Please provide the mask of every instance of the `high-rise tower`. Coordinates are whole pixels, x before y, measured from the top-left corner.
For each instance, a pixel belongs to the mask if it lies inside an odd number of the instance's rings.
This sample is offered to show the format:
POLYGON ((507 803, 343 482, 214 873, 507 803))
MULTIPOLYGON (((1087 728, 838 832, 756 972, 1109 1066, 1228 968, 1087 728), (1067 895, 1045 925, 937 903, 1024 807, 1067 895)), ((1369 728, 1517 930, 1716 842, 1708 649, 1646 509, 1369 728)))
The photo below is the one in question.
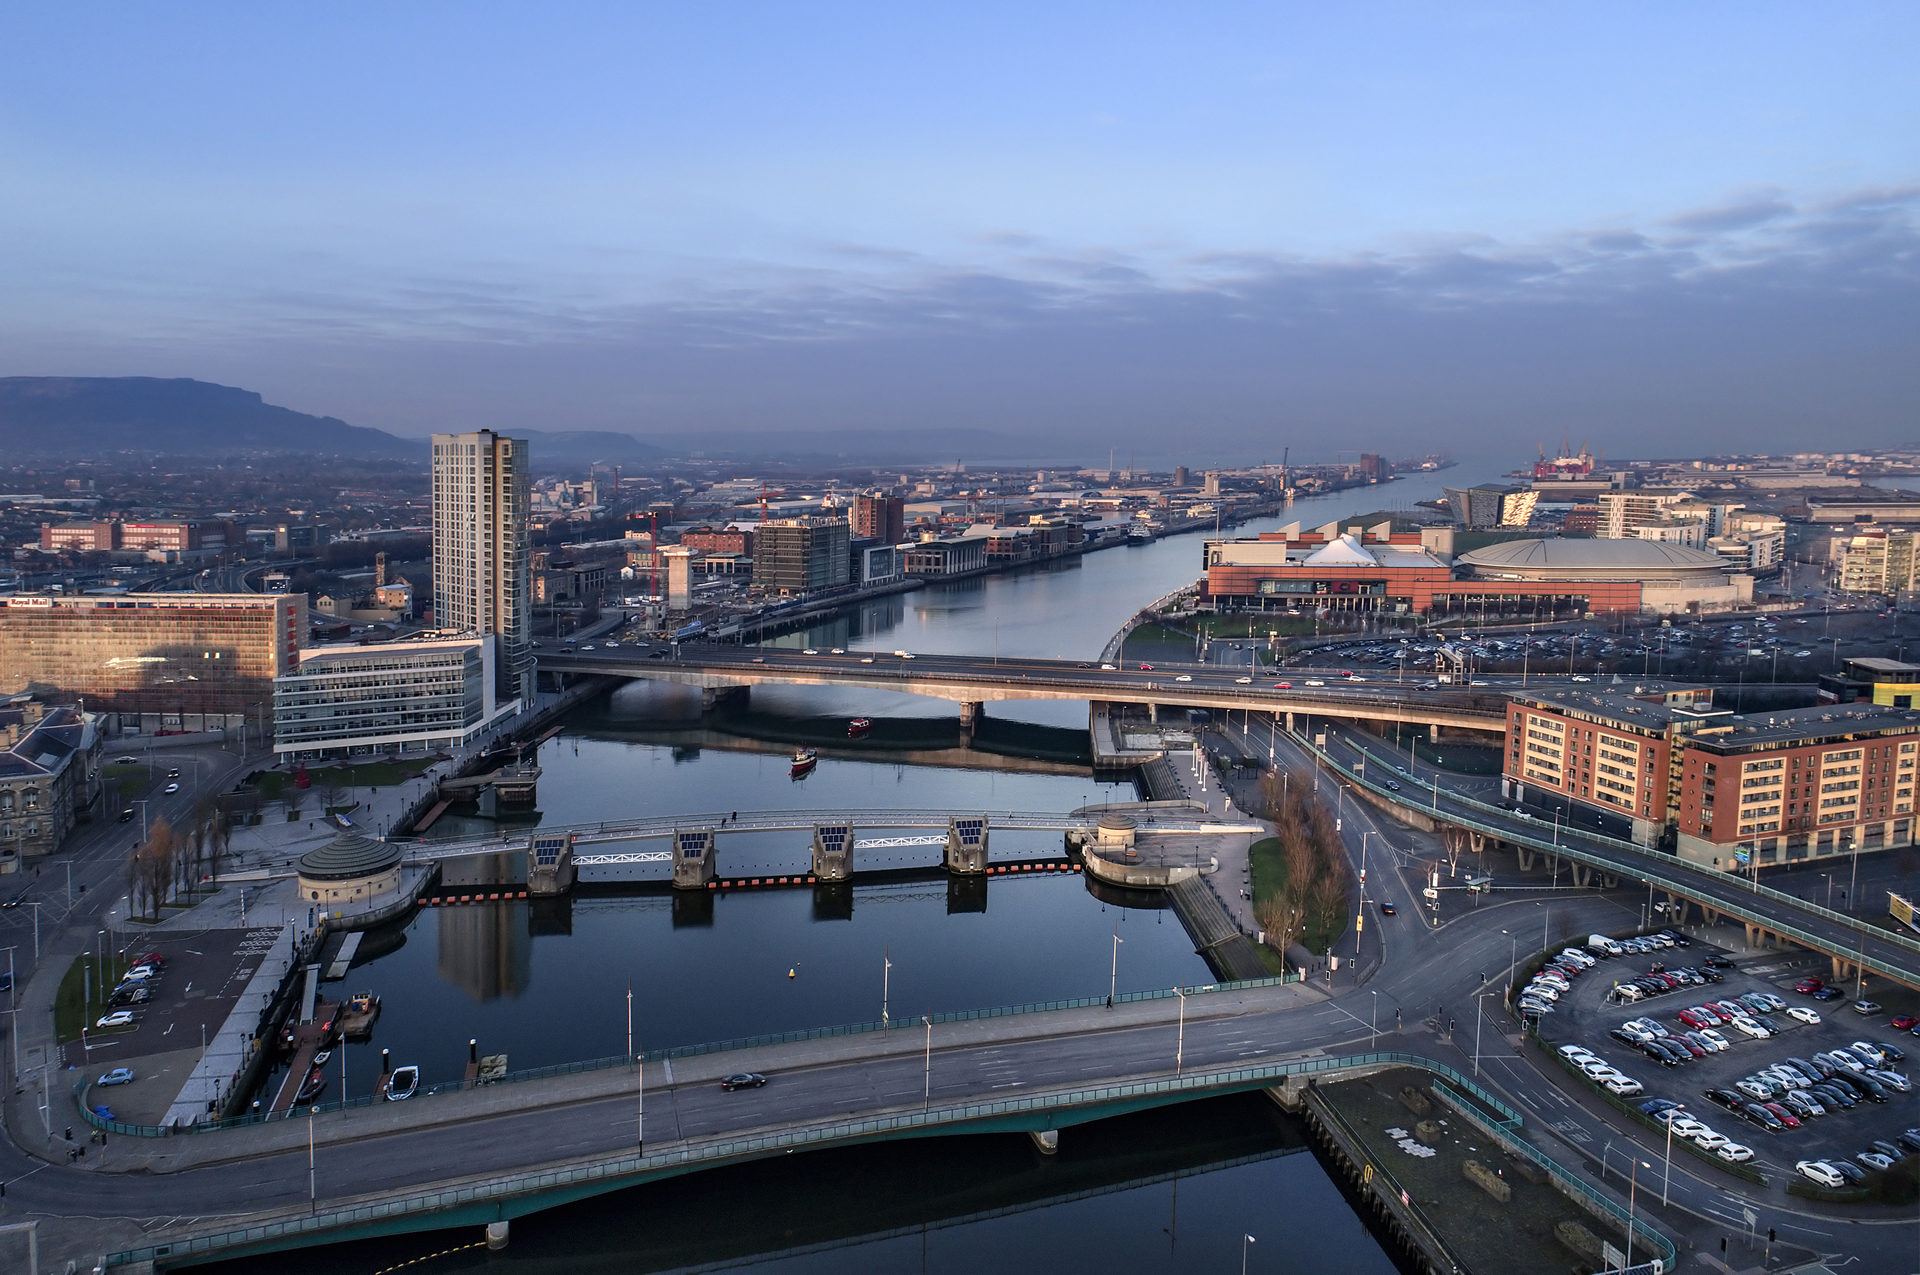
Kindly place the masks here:
POLYGON ((480 430, 469 434, 433 434, 433 554, 435 626, 448 633, 496 635, 500 643, 500 696, 531 703, 534 691, 530 614, 531 597, 528 534, 530 480, 527 442, 480 430))

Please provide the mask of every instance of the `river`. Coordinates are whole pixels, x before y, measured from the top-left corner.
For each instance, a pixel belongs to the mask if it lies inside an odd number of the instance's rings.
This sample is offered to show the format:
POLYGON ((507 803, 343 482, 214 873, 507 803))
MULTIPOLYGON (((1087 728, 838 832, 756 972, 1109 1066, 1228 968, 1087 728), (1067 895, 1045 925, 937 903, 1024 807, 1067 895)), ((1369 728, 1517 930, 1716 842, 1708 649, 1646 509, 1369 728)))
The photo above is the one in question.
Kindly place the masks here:
MULTIPOLYGON (((343 1051, 352 1093, 367 1091, 384 1047, 433 1082, 457 1078, 472 1038, 515 1070, 625 1051, 630 989, 636 1046, 656 1048, 850 1022, 1066 998, 1212 981, 1172 913, 1103 903, 1075 874, 994 879, 960 888, 933 874, 860 887, 823 905, 808 888, 730 892, 686 900, 632 886, 588 885, 568 900, 423 910, 404 931, 370 938, 350 985, 378 989, 386 1005, 372 1044, 343 1051)), ((1141 1270, 1226 1269, 1245 1230, 1260 1236, 1251 1270, 1391 1270, 1390 1262, 1309 1155, 1299 1154, 1297 1133, 1256 1104, 1216 1104, 1108 1125, 1154 1139, 1146 1152, 1109 1132, 1071 1134, 1053 1177, 1087 1183, 1068 1192, 1034 1172, 1024 1139, 976 1138, 834 1153, 838 1170, 882 1193, 900 1180, 983 1174, 995 1203, 898 1200, 893 1211, 868 1208, 855 1190, 810 1196, 815 1216, 782 1234, 818 1237, 795 1245, 750 1226, 627 1228, 604 1220, 649 1205, 731 1214, 737 1190, 785 1196, 815 1169, 734 1171, 636 1191, 517 1226, 506 1260, 559 1270, 711 1268, 708 1262, 781 1272, 984 1269, 1141 1270), (1167 1245, 1174 1181, 1187 1183, 1180 1242, 1167 1245)), ((956 705, 904 695, 828 688, 755 688, 749 706, 702 719, 697 691, 638 683, 576 714, 541 750, 540 820, 556 822, 753 809, 1066 810, 1092 801, 1133 799, 1132 786, 1098 782, 1084 763, 1087 704, 1055 701, 993 703, 992 752, 947 747, 956 705), (802 782, 787 777, 791 742, 833 736, 853 714, 875 718, 876 745, 866 759, 826 759, 802 782)), ((1204 535, 1190 534, 1044 566, 893 595, 775 643, 1087 658, 1141 606, 1198 577, 1204 535)), ((1237 529, 1237 535, 1409 507, 1470 476, 1456 469, 1316 499, 1237 529)), ((722 874, 805 870, 809 838, 803 834, 721 834, 722 874)), ((1058 834, 992 833, 993 857, 1059 854, 1058 834)), ((937 846, 862 855, 861 868, 938 863, 937 846)), ((437 1250, 428 1238, 385 1243, 371 1268, 437 1250)), ((496 826, 485 818, 443 819, 435 835, 467 835, 496 826)))

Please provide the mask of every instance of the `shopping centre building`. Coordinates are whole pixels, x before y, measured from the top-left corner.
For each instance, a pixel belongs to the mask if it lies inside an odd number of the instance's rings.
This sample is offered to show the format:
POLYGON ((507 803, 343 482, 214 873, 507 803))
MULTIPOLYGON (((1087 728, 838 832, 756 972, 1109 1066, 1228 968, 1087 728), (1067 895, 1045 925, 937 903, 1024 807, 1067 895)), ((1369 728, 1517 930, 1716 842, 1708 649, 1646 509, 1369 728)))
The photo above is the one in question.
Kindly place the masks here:
POLYGON ((1436 617, 1569 619, 1591 614, 1700 612, 1724 609, 1752 601, 1752 576, 1728 571, 1719 556, 1678 545, 1638 540, 1531 538, 1505 540, 1455 557, 1453 528, 1399 529, 1387 521, 1373 526, 1331 524, 1305 531, 1297 524, 1251 539, 1208 541, 1205 550, 1204 602, 1218 610, 1267 611, 1308 607, 1436 617))

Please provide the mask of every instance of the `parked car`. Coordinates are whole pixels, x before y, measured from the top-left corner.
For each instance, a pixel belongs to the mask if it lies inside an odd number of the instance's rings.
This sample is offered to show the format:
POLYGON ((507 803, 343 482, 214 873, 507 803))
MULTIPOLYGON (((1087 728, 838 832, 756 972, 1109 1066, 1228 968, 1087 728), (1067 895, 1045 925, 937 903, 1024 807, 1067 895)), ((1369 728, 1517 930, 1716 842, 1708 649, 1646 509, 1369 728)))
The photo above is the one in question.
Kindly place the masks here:
POLYGON ((1741 1144, 1730 1142, 1716 1150, 1715 1154, 1724 1160, 1733 1163, 1743 1163, 1752 1159, 1754 1155, 1752 1149, 1741 1144))
POLYGON ((1854 1003, 1853 1010, 1858 1014, 1864 1016, 1871 1016, 1882 1012, 1883 1007, 1879 1003, 1869 1000, 1861 1000, 1854 1003))
POLYGON ((1786 1011, 1789 1016, 1803 1023, 1811 1025, 1818 1025, 1822 1020, 1818 1012, 1806 1007, 1796 1006, 1786 1011))
POLYGON ((96 1081, 97 1086, 115 1086, 132 1082, 136 1079, 134 1072, 127 1068, 117 1068, 102 1075, 96 1081))
POLYGON ((106 1029, 132 1025, 134 1021, 134 1016, 132 1012, 127 1010, 115 1010, 104 1015, 96 1021, 96 1028, 106 1029))
POLYGON ((1833 1189, 1840 1189, 1848 1185, 1847 1180, 1831 1166, 1821 1161, 1804 1161, 1796 1162, 1795 1170, 1809 1180, 1821 1186, 1833 1189))

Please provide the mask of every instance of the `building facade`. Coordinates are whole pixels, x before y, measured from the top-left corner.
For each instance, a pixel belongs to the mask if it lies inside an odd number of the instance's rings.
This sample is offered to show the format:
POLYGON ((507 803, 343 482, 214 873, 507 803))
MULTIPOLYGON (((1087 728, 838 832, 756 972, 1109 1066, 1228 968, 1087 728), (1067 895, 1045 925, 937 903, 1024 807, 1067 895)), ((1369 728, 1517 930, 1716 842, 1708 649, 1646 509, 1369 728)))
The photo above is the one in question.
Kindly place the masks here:
POLYGON ((498 635, 481 637, 310 649, 304 652, 297 669, 275 680, 273 701, 274 749, 283 756, 300 760, 373 755, 417 755, 465 748, 519 709, 519 701, 496 697, 498 635))
POLYGON ((56 852, 79 818, 91 817, 101 799, 102 738, 93 719, 72 707, 44 705, 23 695, 0 707, 0 865, 56 852))
POLYGON ((1569 690, 1510 696, 1504 782, 1511 794, 1523 798, 1550 793, 1590 808, 1628 815, 1642 845, 1666 841, 1682 859, 1725 871, 1912 844, 1915 761, 1920 758, 1920 721, 1908 709, 1862 704, 1742 716, 1712 706, 1709 688, 1644 684, 1624 692, 1569 690))
POLYGON ((532 589, 528 523, 531 493, 528 444, 487 430, 464 434, 434 434, 432 444, 434 623, 441 630, 459 634, 494 635, 500 637, 499 695, 531 703, 534 690, 531 625, 532 589))
POLYGON ((273 700, 273 680, 296 667, 308 624, 306 595, 227 595, 187 593, 83 597, 16 596, 0 600, 0 693, 13 694, 31 690, 61 699, 83 699, 88 711, 118 714, 120 730, 209 730, 241 725, 248 716, 265 714, 273 700))
POLYGON ((850 578, 849 550, 850 530, 848 522, 826 518, 771 519, 761 524, 754 536, 753 585, 784 594, 801 594, 848 585, 850 578))
POLYGON ((110 521, 79 521, 59 524, 42 523, 40 531, 40 548, 45 551, 109 551, 121 548, 121 524, 110 521))
POLYGON ((851 512, 852 536, 856 539, 876 539, 891 544, 898 544, 904 536, 905 518, 905 501, 898 496, 856 496, 851 512))

